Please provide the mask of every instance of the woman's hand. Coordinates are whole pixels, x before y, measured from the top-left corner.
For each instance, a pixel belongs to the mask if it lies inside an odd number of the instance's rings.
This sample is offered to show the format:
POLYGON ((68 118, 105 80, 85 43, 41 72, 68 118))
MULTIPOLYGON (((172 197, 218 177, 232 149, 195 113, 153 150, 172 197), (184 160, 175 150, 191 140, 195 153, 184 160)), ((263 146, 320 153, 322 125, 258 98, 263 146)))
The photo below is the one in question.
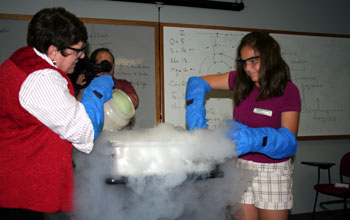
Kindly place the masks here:
POLYGON ((83 87, 86 83, 85 76, 84 74, 80 74, 77 78, 76 80, 76 84, 83 87))

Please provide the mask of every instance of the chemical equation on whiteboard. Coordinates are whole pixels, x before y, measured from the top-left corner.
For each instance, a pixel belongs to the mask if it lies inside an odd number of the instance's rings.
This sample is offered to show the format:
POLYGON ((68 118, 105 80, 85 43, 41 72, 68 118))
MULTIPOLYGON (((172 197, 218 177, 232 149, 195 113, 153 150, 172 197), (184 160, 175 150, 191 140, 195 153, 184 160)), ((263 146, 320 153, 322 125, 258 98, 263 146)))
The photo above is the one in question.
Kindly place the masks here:
POLYGON ((187 46, 184 38, 181 37, 179 40, 172 38, 169 41, 170 48, 169 48, 168 52, 169 56, 168 62, 170 65, 169 67, 169 71, 171 75, 177 78, 185 76, 188 76, 198 71, 193 65, 193 61, 191 60, 191 56, 195 55, 196 49, 191 46, 187 46))
POLYGON ((183 92, 172 91, 171 94, 171 96, 170 96, 172 100, 178 100, 182 101, 180 100, 185 100, 185 93, 183 92))
POLYGON ((233 34, 217 32, 212 33, 203 31, 194 33, 187 35, 186 31, 180 30, 177 35, 177 37, 170 38, 168 42, 167 60, 166 61, 169 65, 168 71, 174 78, 188 77, 193 75, 216 74, 226 72, 234 69, 235 63, 235 56, 237 45, 237 41, 241 38, 241 34, 233 34))

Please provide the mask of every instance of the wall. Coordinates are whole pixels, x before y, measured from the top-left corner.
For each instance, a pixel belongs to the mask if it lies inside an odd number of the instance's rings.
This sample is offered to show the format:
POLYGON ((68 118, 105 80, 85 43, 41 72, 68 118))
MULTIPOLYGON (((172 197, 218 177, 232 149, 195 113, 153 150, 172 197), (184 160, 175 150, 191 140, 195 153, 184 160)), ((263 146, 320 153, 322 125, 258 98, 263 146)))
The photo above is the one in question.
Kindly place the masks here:
MULTIPOLYGON (((161 13, 160 18, 161 22, 211 25, 240 27, 281 30, 322 33, 350 34, 350 1, 346 0, 337 0, 333 1, 327 0, 285 0, 282 5, 279 0, 266 0, 262 1, 254 0, 243 0, 245 6, 245 10, 239 12, 219 10, 202 9, 198 8, 174 6, 164 6, 160 9, 161 13)), ((103 18, 149 21, 158 21, 158 8, 152 4, 132 3, 102 0, 31 0, 28 8, 28 1, 24 0, 1 0, 0 13, 27 14, 33 14, 43 7, 62 6, 73 12, 80 17, 103 18)))
MULTIPOLYGON (((97 0, 30 0, 30 6, 27 0, 1 0, 0 7, 0 13, 21 14, 33 14, 44 7, 62 6, 74 13, 80 17, 103 18, 129 20, 150 21, 156 21, 175 23, 208 25, 241 27, 261 29, 283 30, 305 32, 339 34, 350 34, 350 1, 346 0, 337 0, 333 1, 325 0, 295 0, 291 1, 269 0, 260 1, 256 0, 244 0, 246 8, 240 12, 192 8, 188 7, 164 6, 159 10, 161 14, 158 14, 158 8, 152 4, 131 3, 97 0)), ((317 170, 313 167, 308 167, 299 163, 302 161, 325 161, 336 162, 337 164, 332 170, 333 174, 332 179, 339 182, 338 169, 338 163, 341 155, 350 150, 350 140, 316 140, 314 141, 300 141, 298 151, 294 159, 295 163, 294 178, 294 206, 292 210, 293 214, 300 213, 311 212, 313 207, 314 195, 313 185, 317 180, 317 170)), ((320 201, 326 197, 319 197, 320 201)))

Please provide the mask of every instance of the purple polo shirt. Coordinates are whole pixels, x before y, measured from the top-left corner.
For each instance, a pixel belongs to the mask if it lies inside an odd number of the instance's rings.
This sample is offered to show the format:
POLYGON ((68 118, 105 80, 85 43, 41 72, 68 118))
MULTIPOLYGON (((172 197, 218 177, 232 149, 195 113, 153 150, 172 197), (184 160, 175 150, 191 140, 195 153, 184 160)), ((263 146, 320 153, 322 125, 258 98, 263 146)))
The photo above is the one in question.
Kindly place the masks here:
MULTIPOLYGON (((277 129, 281 128, 281 113, 288 111, 301 111, 301 102, 299 92, 297 86, 291 82, 288 82, 287 86, 283 95, 283 96, 266 99, 267 100, 256 101, 259 92, 259 88, 255 87, 251 93, 243 100, 239 106, 235 105, 233 113, 234 120, 253 128, 262 127, 271 127, 277 129), (263 113, 260 112, 262 108, 263 113), (256 113, 254 113, 254 108, 256 113)), ((242 159, 250 160, 255 162, 268 163, 275 163, 282 162, 288 160, 288 158, 278 160, 270 158, 265 155, 257 153, 249 153, 241 156, 242 159)), ((230 90, 233 90, 234 83, 234 79, 237 74, 236 70, 229 73, 229 86, 230 90)))
POLYGON ((128 94, 135 94, 137 95, 136 91, 133 86, 129 81, 122 79, 117 79, 113 77, 114 85, 114 89, 119 89, 128 94))

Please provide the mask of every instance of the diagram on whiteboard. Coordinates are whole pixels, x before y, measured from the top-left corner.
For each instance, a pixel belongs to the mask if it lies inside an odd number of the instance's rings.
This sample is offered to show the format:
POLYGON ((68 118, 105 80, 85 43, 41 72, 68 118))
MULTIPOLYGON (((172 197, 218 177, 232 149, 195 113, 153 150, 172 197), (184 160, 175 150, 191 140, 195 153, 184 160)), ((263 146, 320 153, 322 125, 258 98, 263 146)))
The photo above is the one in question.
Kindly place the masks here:
MULTIPOLYGON (((187 81, 190 76, 199 76, 211 74, 218 74, 227 72, 235 69, 236 50, 241 39, 246 33, 242 32, 187 28, 180 28, 165 27, 164 36, 164 89, 166 92, 164 93, 165 111, 165 121, 181 127, 185 127, 185 94, 187 81)), ((233 107, 233 103, 231 98, 209 98, 206 103, 207 117, 209 120, 209 128, 215 128, 220 125, 223 121, 232 117, 233 107)))

